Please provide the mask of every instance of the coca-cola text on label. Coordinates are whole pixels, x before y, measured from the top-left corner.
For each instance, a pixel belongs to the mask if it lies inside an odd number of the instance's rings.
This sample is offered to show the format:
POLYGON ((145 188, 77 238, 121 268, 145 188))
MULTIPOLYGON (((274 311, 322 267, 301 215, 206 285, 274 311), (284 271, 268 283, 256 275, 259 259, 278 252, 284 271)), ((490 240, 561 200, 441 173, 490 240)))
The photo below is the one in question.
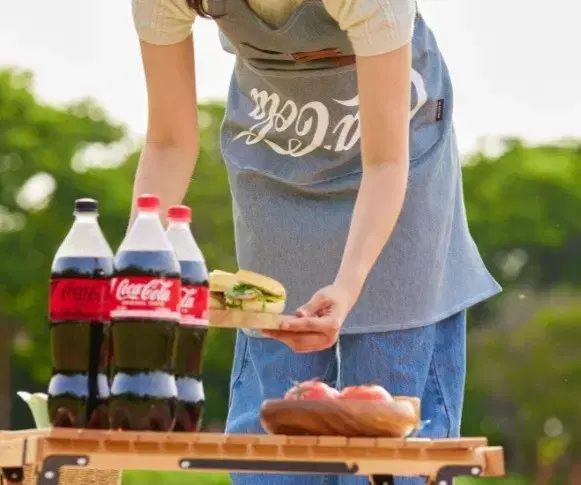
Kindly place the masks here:
POLYGON ((208 326, 209 311, 208 307, 209 291, 207 287, 195 285, 188 285, 182 284, 181 291, 180 307, 181 313, 180 325, 191 325, 208 326))
POLYGON ((72 321, 79 320, 105 322, 109 320, 109 302, 110 288, 109 281, 104 279, 68 278, 51 278, 50 285, 50 295, 49 316, 50 320, 56 320, 63 321, 68 320, 72 321))
POLYGON ((180 317, 179 309, 181 280, 177 278, 152 278, 148 276, 125 276, 112 278, 111 283, 111 292, 113 303, 113 308, 111 312, 111 317, 116 319, 125 318, 172 318, 179 321, 180 317))

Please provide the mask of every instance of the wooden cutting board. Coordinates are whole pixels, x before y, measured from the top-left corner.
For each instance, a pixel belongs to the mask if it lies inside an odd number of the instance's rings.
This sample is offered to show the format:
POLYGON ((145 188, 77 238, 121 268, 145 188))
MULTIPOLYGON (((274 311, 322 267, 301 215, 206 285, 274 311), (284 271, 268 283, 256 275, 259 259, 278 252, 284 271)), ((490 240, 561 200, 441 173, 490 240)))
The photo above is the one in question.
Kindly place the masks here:
POLYGON ((220 310, 210 309, 210 327, 227 328, 241 328, 263 330, 273 330, 278 329, 280 324, 284 319, 289 317, 285 315, 251 312, 233 309, 220 310))

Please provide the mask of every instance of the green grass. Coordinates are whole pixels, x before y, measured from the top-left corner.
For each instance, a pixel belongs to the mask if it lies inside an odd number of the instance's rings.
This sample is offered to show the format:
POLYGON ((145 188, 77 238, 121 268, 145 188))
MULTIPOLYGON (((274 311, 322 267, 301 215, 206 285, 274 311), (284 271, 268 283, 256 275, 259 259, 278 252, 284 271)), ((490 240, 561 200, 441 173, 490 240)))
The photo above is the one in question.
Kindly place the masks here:
MULTIPOLYGON (((187 472, 163 472, 141 471, 139 472, 125 472, 123 475, 123 485, 185 485, 189 484, 204 485, 229 485, 230 481, 227 473, 219 473, 215 474, 209 473, 187 472)), ((484 478, 480 479, 466 478, 461 478, 456 480, 456 485, 528 485, 528 482, 524 479, 516 477, 502 477, 500 478, 484 478)))
POLYGON ((455 485, 530 485, 530 480, 526 480, 522 478, 514 476, 508 476, 510 477, 487 478, 475 479, 477 478, 459 478, 455 480, 455 485))
POLYGON ((185 485, 189 484, 204 485, 230 485, 230 480, 227 473, 213 473, 183 472, 179 471, 175 472, 132 471, 123 473, 122 485, 185 485))

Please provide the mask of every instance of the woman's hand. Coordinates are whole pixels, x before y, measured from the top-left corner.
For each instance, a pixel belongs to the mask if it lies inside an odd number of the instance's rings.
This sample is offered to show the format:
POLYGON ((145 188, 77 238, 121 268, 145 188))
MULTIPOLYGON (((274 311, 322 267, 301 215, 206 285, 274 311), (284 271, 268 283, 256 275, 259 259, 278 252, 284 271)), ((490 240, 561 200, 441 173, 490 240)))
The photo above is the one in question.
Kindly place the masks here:
POLYGON ((314 294, 310 301, 297 310, 295 318, 290 318, 281 323, 280 330, 262 331, 263 335, 280 341, 284 343, 297 353, 304 353, 320 351, 330 348, 336 343, 343 323, 355 303, 357 296, 350 288, 335 283, 320 290, 314 294))

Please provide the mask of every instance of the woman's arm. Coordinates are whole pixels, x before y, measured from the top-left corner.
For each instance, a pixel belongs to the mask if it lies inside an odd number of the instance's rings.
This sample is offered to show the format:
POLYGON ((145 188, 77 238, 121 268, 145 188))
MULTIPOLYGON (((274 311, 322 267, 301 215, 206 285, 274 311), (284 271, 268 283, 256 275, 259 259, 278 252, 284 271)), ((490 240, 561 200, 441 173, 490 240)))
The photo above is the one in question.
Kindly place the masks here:
POLYGON ((393 51, 375 56, 357 57, 357 68, 359 92, 363 175, 353 214, 342 261, 335 283, 344 288, 356 299, 368 275, 389 238, 401 211, 407 186, 409 162, 409 123, 411 83, 411 47, 409 43, 393 51))
POLYGON ((411 86, 411 43, 415 13, 415 0, 324 0, 329 11, 348 32, 356 53, 360 113, 363 174, 353 213, 341 264, 333 284, 320 290, 304 305, 296 311, 296 318, 284 319, 279 331, 264 331, 265 335, 282 341, 296 352, 310 352, 330 348, 336 341, 343 322, 358 298, 364 283, 391 234, 401 211, 407 187, 409 164, 409 133, 411 86))
MULTIPOLYGON (((171 205, 181 203, 190 182, 199 151, 199 144, 193 41, 190 34, 186 39, 172 45, 155 45, 141 40, 141 50, 147 88, 148 110, 148 123, 146 141, 136 172, 133 195, 134 199, 142 193, 154 193, 161 198, 163 212, 171 205)), ((135 215, 135 206, 133 206, 131 220, 135 215)))
POLYGON ((298 353, 318 351, 331 347, 337 340, 341 326, 357 299, 365 281, 392 232, 401 211, 407 186, 409 162, 409 135, 411 48, 409 43, 389 53, 366 57, 358 57, 357 66, 359 89, 363 176, 357 197, 341 264, 333 284, 320 290, 303 306, 296 311, 297 318, 283 319, 279 330, 262 332, 265 336, 277 339, 298 353))

